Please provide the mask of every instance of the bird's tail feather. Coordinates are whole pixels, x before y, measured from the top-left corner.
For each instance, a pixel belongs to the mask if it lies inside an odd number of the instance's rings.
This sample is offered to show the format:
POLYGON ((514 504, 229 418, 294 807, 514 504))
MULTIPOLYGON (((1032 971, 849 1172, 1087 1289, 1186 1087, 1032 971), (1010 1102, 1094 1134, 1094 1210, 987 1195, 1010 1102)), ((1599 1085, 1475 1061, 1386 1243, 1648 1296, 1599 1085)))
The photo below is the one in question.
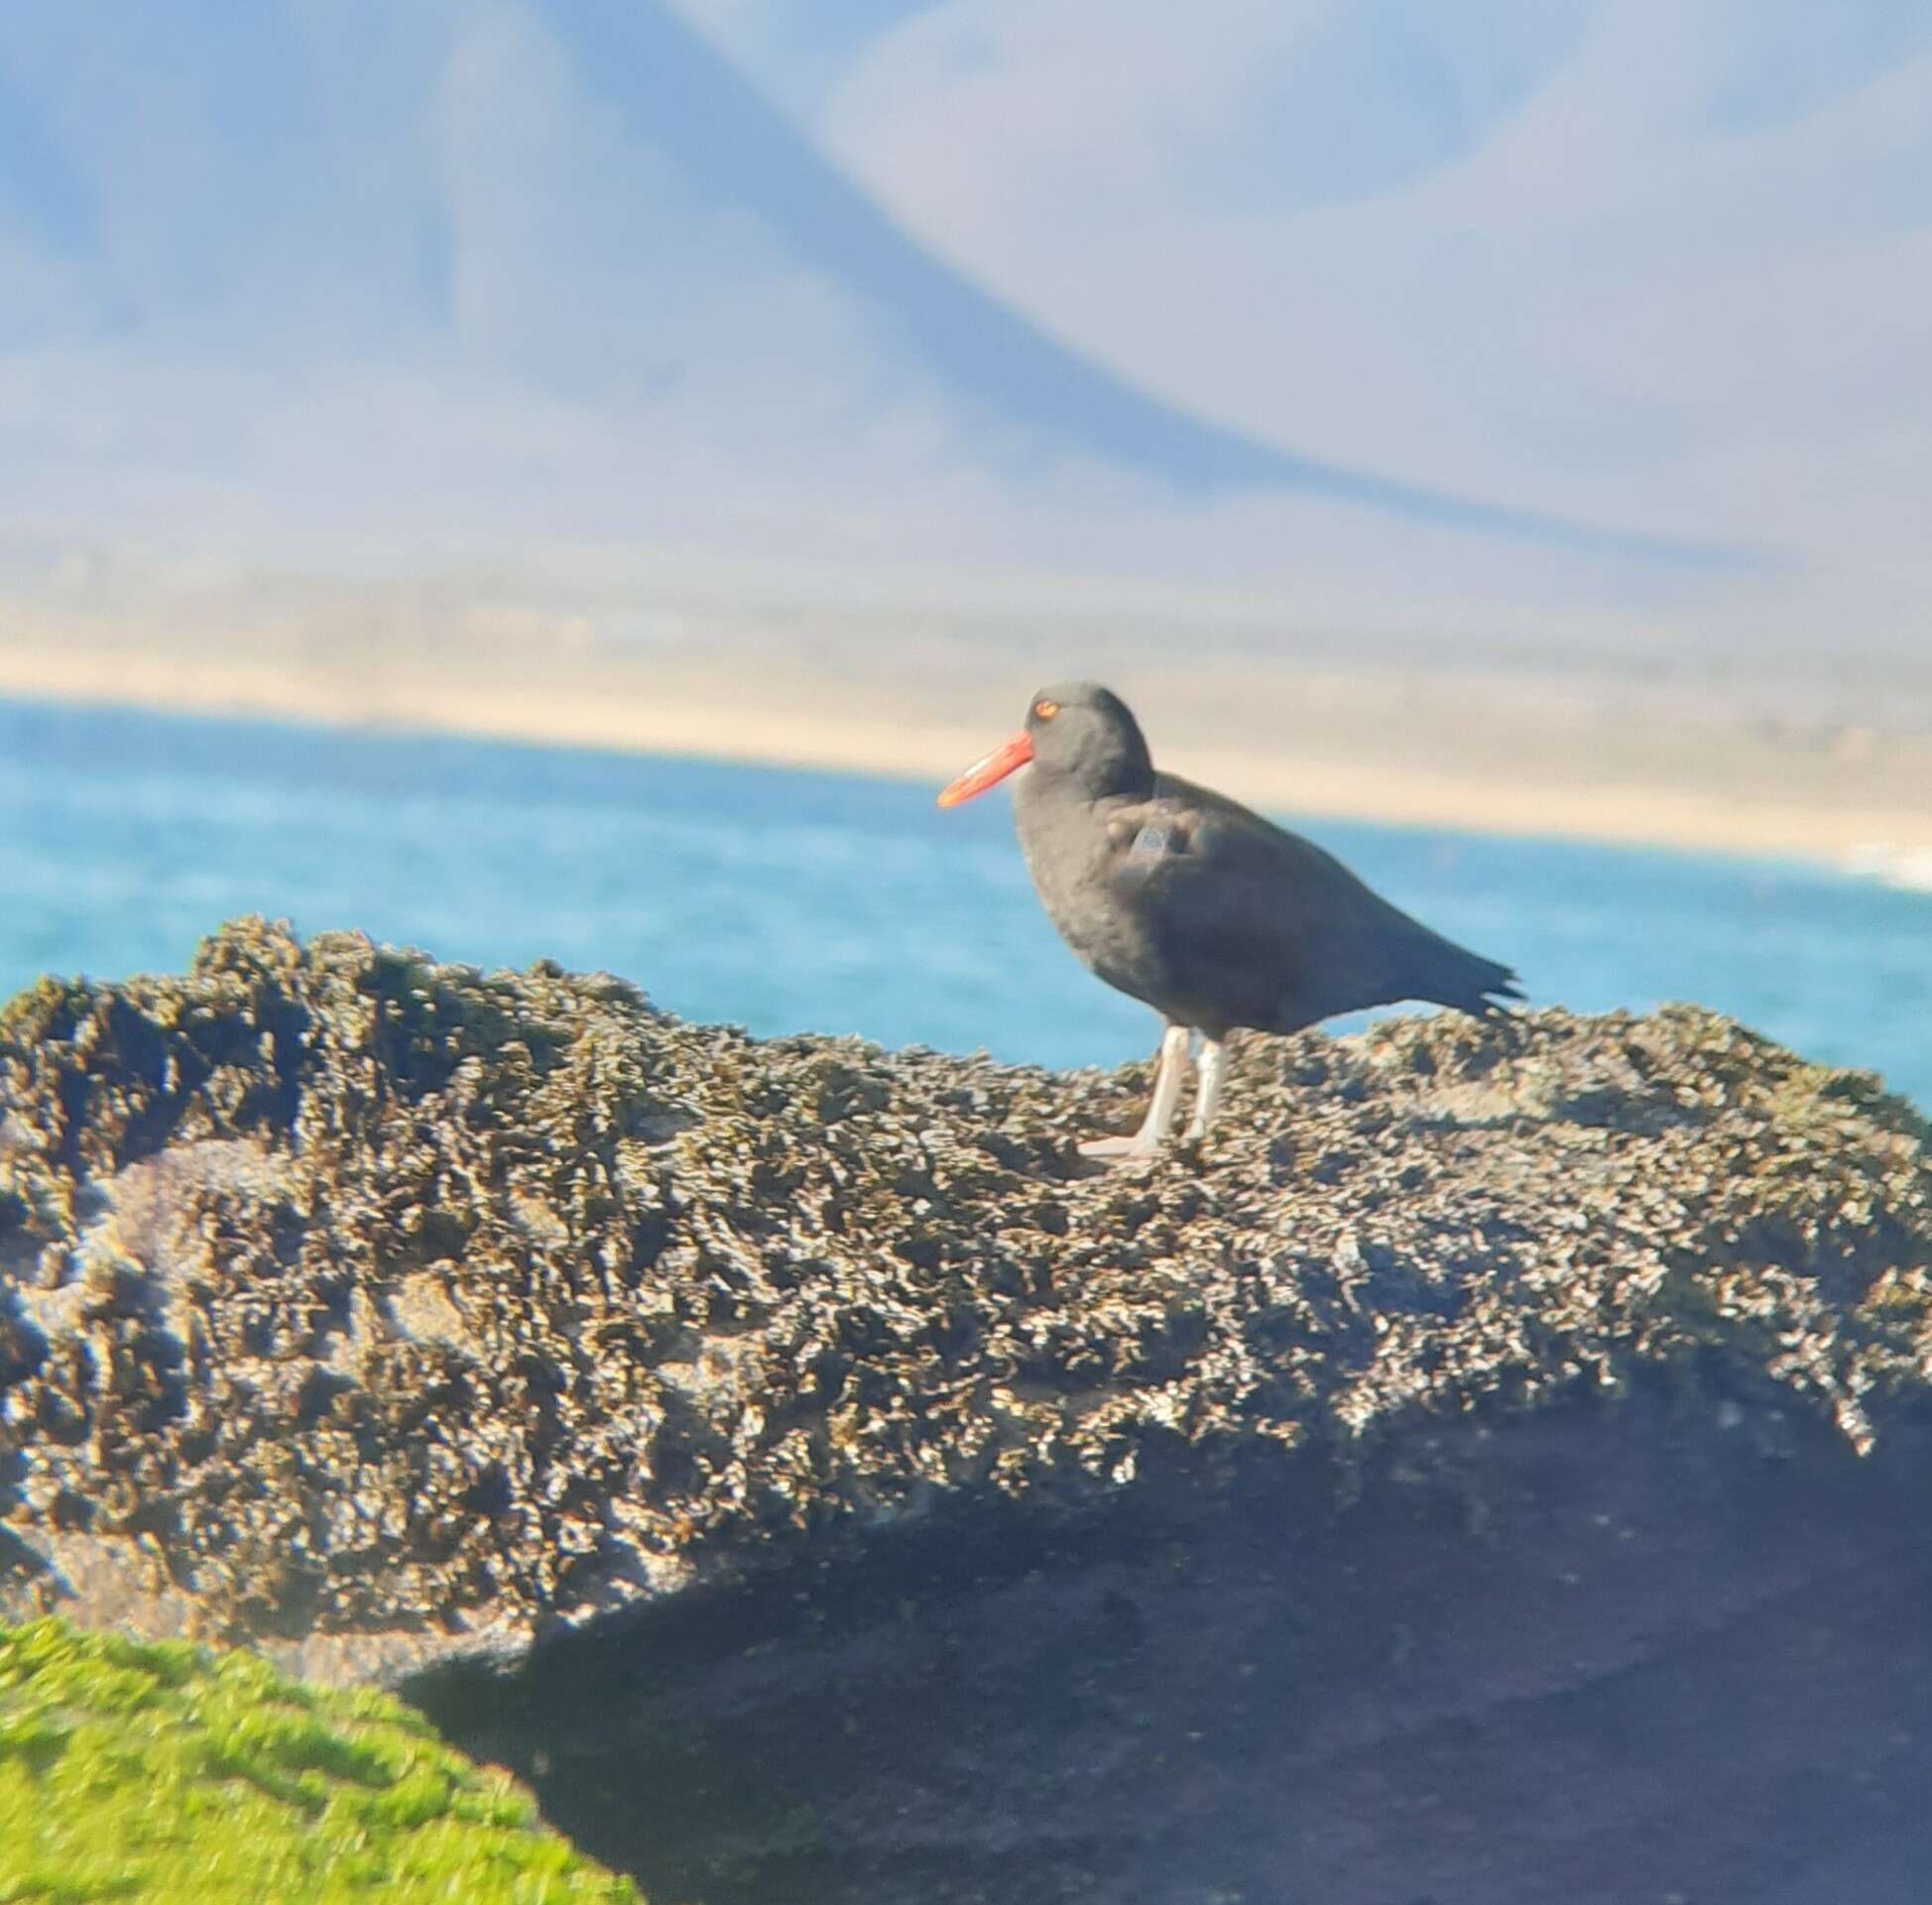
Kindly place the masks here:
POLYGON ((1520 1002, 1526 997, 1513 970, 1433 935, 1424 950, 1418 981, 1412 996, 1479 1016, 1487 1016, 1505 1010, 1509 1002, 1520 1002))

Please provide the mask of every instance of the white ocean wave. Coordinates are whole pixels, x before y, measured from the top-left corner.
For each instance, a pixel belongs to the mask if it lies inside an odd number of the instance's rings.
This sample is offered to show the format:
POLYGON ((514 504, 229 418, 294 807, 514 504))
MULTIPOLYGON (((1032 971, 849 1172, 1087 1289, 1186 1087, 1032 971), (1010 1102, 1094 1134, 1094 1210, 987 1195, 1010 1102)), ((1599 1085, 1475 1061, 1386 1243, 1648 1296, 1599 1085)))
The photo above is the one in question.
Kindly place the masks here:
POLYGON ((1885 843, 1868 843, 1853 849, 1843 863, 1847 872, 1876 880, 1899 890, 1932 893, 1932 850, 1895 848, 1885 843))

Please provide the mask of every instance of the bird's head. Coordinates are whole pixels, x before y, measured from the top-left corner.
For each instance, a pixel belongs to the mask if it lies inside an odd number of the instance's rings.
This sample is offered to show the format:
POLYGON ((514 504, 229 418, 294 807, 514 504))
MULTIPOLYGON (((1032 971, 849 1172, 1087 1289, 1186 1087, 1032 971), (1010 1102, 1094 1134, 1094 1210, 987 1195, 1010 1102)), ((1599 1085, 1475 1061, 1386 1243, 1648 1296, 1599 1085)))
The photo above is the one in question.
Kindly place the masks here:
POLYGON ((1032 696, 1023 729, 948 784, 938 796, 938 805, 951 807, 977 795, 1023 766, 1032 764, 1035 774, 1049 777, 1089 799, 1117 793, 1145 793, 1150 784, 1153 773, 1147 747, 1134 715, 1110 689, 1092 682, 1067 682, 1040 689, 1032 696))

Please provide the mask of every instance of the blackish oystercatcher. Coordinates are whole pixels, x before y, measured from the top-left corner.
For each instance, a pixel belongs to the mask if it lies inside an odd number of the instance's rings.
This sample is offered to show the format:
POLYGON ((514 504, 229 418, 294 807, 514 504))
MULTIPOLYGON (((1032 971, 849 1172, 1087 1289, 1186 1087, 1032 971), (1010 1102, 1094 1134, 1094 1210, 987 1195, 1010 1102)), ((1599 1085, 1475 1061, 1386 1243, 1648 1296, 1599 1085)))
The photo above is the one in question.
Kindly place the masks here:
POLYGON ((1226 1072, 1225 1040, 1237 1026, 1286 1034, 1338 1014, 1401 1001, 1429 1002, 1481 1016, 1522 994, 1510 969, 1452 944, 1382 898, 1325 851, 1219 794, 1154 769, 1141 729, 1125 703, 1103 686, 1077 681, 1035 694, 1023 730, 952 782, 938 795, 940 806, 958 805, 1027 765, 1013 801, 1021 842, 1039 896, 1060 935, 1098 978, 1154 1008, 1165 1019, 1150 1107, 1137 1134, 1082 1144, 1089 1156, 1147 1156, 1158 1150, 1173 1124, 1193 1034, 1203 1039, 1195 1111, 1185 1135, 1199 1137, 1216 1115, 1226 1072))

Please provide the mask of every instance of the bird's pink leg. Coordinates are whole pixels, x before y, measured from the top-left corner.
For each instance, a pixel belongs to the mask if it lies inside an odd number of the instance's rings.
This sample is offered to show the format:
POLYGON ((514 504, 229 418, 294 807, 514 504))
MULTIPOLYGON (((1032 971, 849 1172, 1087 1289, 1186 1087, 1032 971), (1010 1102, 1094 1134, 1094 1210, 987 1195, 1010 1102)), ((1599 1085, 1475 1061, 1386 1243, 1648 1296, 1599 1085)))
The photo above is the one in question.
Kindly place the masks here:
POLYGON ((1169 1024, 1163 1033, 1151 1099, 1142 1127, 1133 1136, 1107 1137, 1084 1142, 1079 1147, 1083 1155, 1099 1158, 1147 1157, 1157 1152, 1171 1128, 1181 1097, 1191 1035, 1187 1027, 1169 1024))
POLYGON ((1203 1136, 1217 1113, 1225 1084, 1227 1067, 1227 1048, 1224 1041, 1204 1037, 1199 1061, 1197 1094, 1195 1110, 1184 1135, 1189 1141, 1203 1136))

